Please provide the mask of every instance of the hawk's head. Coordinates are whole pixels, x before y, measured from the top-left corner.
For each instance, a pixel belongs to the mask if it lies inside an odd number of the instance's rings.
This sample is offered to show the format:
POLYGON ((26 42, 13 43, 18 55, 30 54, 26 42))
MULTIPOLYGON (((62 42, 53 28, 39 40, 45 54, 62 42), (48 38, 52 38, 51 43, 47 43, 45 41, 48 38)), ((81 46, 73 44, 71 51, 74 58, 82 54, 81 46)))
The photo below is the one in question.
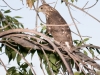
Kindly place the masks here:
POLYGON ((53 12, 56 11, 54 8, 47 4, 44 4, 40 6, 38 10, 39 12, 43 12, 46 16, 51 14, 52 12, 53 10, 53 12))

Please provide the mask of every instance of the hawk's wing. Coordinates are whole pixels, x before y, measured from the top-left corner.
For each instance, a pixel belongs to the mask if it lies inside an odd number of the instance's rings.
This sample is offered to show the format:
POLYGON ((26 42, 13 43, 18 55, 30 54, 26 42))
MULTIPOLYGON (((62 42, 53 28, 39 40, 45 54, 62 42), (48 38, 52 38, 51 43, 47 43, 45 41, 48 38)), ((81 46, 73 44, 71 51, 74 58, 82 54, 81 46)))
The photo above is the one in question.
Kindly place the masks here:
POLYGON ((61 25, 62 24, 66 24, 66 22, 63 18, 59 13, 58 11, 53 11, 48 13, 50 14, 47 16, 46 17, 46 23, 49 24, 53 24, 57 25, 57 24, 61 25))
POLYGON ((55 40, 63 44, 65 44, 66 43, 69 48, 73 47, 73 46, 72 40, 71 31, 69 27, 66 22, 62 17, 57 11, 52 11, 52 13, 48 16, 46 18, 46 23, 51 25, 53 26, 47 26, 47 31, 51 33, 55 40), (59 25, 61 26, 56 26, 59 25), (65 26, 64 27, 64 25, 65 25, 65 26))

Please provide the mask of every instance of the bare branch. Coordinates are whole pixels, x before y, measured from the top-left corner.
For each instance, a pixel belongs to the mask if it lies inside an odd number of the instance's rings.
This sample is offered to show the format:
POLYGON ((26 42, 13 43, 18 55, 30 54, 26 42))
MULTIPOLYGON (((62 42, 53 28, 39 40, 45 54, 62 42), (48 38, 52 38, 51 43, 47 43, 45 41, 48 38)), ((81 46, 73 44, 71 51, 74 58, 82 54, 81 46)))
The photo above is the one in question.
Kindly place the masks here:
POLYGON ((39 56, 38 55, 40 62, 40 66, 42 70, 44 75, 46 75, 42 65, 42 62, 39 56))
MULTIPOLYGON (((29 37, 37 40, 38 42, 39 40, 43 42, 45 40, 43 40, 39 38, 37 38, 34 36, 23 34, 9 34, 9 35, 2 37, 5 38, 10 38, 11 39, 16 43, 24 47, 34 49, 40 50, 41 48, 38 47, 38 45, 45 49, 46 51, 55 52, 47 45, 43 45, 36 42, 25 37, 29 37), (27 40, 26 41, 26 39, 27 39, 27 40)), ((4 40, 0 41, 2 44, 3 41, 4 40)), ((7 40, 6 42, 8 42, 7 40)))
POLYGON ((1 59, 0 60, 0 61, 5 70, 7 74, 8 75, 10 74, 8 73, 6 67, 1 59))
POLYGON ((6 7, 8 6, 4 6, 0 5, 0 7, 6 7))
POLYGON ((54 8, 56 7, 58 0, 56 0, 56 2, 54 8))
MULTIPOLYGON (((35 27, 37 27, 38 23, 38 11, 36 11, 36 18, 35 27)), ((37 0, 36 10, 37 9, 38 9, 39 0, 37 0)), ((35 7, 35 6, 34 5, 34 7, 35 7)), ((37 32, 37 29, 36 30, 37 32)))
POLYGON ((37 14, 37 15, 41 22, 45 24, 45 22, 43 22, 38 13, 38 8, 37 10, 33 4, 34 11, 35 10, 37 14))
MULTIPOLYGON (((71 32, 73 33, 78 36, 80 35, 72 31, 71 32)), ((80 37, 86 37, 91 38, 93 37, 87 36, 82 36, 80 37)))
POLYGON ((86 44, 84 45, 82 45, 76 48, 76 49, 84 47, 92 47, 98 49, 100 49, 100 47, 98 46, 86 44))
POLYGON ((2 0, 7 6, 13 10, 18 11, 16 10, 21 10, 23 8, 16 9, 12 8, 5 0, 2 0))
POLYGON ((69 5, 67 2, 67 8, 68 6, 69 13, 74 24, 79 35, 81 39, 82 40, 83 40, 78 28, 75 22, 70 10, 69 5))
POLYGON ((43 4, 46 4, 46 1, 45 0, 41 0, 42 5, 43 4))
POLYGON ((92 5, 86 8, 82 8, 85 9, 89 9, 93 7, 97 4, 98 0, 96 0, 96 2, 92 5))
POLYGON ((78 9, 83 12, 85 13, 94 19, 100 23, 100 20, 99 20, 87 12, 83 10, 83 9, 78 7, 71 3, 66 1, 67 0, 62 0, 66 3, 67 3, 72 6, 76 8, 77 9, 78 9))
POLYGON ((51 75, 54 75, 53 71, 51 69, 50 65, 49 60, 43 48, 41 47, 42 50, 46 58, 49 69, 51 73, 51 75))
POLYGON ((87 2, 83 7, 82 9, 84 9, 84 8, 88 3, 90 1, 87 1, 87 2))

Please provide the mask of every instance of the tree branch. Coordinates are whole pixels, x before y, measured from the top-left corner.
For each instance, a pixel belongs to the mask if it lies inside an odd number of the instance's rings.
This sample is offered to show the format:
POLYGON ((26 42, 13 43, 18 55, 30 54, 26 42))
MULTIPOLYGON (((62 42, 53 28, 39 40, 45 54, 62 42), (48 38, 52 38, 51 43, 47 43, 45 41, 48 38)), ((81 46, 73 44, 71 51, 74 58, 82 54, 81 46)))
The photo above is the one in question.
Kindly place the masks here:
POLYGON ((99 20, 87 12, 83 10, 83 9, 78 7, 71 3, 66 1, 67 0, 63 0, 64 2, 76 8, 77 9, 78 9, 83 12, 85 13, 94 19, 100 23, 100 20, 99 20))

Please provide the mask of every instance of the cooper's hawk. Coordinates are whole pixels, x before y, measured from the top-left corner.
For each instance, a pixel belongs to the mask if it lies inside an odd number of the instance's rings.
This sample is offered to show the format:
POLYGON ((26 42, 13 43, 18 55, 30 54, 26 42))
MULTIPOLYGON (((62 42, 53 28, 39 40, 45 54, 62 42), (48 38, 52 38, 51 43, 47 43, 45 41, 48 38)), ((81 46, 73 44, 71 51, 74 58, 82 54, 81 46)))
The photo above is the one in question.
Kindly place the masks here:
MULTIPOLYGON (((44 13, 46 17, 47 31, 49 33, 51 33, 54 39, 59 42, 63 45, 67 45, 68 48, 71 49, 74 47, 72 42, 71 31, 65 20, 64 20, 57 10, 47 4, 43 4, 45 5, 41 5, 39 8, 39 12, 40 11, 44 13), (53 26, 48 26, 51 25, 53 26)), ((70 69, 71 74, 73 71, 72 70, 69 61, 70 63, 69 59, 66 59, 66 63, 67 62, 70 69)))
MULTIPOLYGON (((52 34, 53 38, 57 41, 61 43, 62 45, 66 45, 69 49, 70 50, 72 50, 74 48, 72 40, 71 31, 65 20, 64 20, 57 10, 47 4, 44 4, 39 7, 39 11, 40 11, 44 13, 46 17, 47 31, 52 34), (52 25, 53 26, 48 26, 48 25, 52 25)), ((79 60, 82 60, 83 64, 84 62, 89 64, 90 65, 91 65, 96 68, 99 69, 100 69, 100 65, 97 64, 94 60, 82 53, 77 50, 72 52, 74 53, 76 58, 78 57, 79 60)), ((69 61, 68 59, 67 62, 69 61)))
POLYGON ((56 9, 55 9, 47 4, 43 4, 45 5, 41 5, 39 8, 39 10, 45 14, 46 18, 46 24, 48 25, 47 28, 47 32, 52 34, 53 38, 57 41, 64 45, 65 43, 69 49, 72 48, 73 48, 72 38, 71 35, 71 31, 69 27, 66 22, 56 9), (51 25, 53 26, 48 26, 51 25))

